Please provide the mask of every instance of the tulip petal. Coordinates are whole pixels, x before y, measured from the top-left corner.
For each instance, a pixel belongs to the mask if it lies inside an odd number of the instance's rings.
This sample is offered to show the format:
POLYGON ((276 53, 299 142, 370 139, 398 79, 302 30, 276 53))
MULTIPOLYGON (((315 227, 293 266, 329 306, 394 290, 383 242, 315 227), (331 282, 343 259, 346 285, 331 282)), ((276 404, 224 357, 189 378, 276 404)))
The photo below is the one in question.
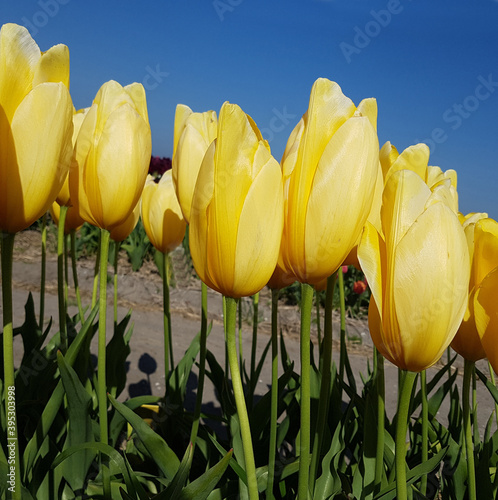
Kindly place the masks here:
POLYGON ((396 249, 394 271, 394 303, 399 327, 400 343, 403 347, 403 358, 398 365, 404 369, 418 372, 434 364, 440 357, 452 340, 463 318, 467 305, 470 268, 468 250, 464 233, 457 217, 444 203, 437 203, 429 207, 413 224, 399 243, 396 249))
POLYGON ((44 82, 62 82, 69 90, 69 50, 67 46, 62 44, 51 47, 47 52, 43 53, 36 66, 33 81, 33 87, 44 82))
POLYGON ((35 67, 41 56, 40 50, 26 28, 12 23, 9 23, 2 26, 0 33, 0 105, 3 109, 8 121, 11 122, 14 114, 21 102, 32 88, 32 84, 35 67))
POLYGON ((283 226, 283 200, 282 177, 280 167, 277 161, 268 152, 267 160, 254 180, 246 198, 240 217, 237 238, 233 290, 238 297, 253 295, 262 289, 271 277, 277 263, 283 226))
POLYGON ((383 295, 385 288, 384 280, 387 272, 386 266, 387 264, 385 244, 381 236, 375 227, 371 223, 367 221, 364 228, 358 249, 358 258, 360 262, 361 268, 366 277, 374 299, 381 314, 382 313, 384 304, 383 295))
POLYGON ((98 170, 96 176, 85 175, 86 191, 89 195, 93 193, 105 193, 105 196, 97 194, 94 201, 101 211, 92 209, 94 217, 99 221, 99 227, 108 229, 123 222, 128 216, 131 210, 138 202, 145 184, 151 153, 151 142, 150 129, 148 125, 132 106, 126 103, 116 108, 107 118, 95 152, 95 164, 98 170), (94 184, 98 181, 98 187, 94 184))
POLYGON ((182 104, 178 104, 175 111, 174 128, 173 159, 175 157, 179 141, 185 127, 188 117, 193 113, 190 107, 182 104))
POLYGON ((386 179, 387 174, 389 170, 398 157, 399 155, 397 150, 388 140, 382 147, 379 153, 379 157, 383 175, 383 178, 386 179))
POLYGON ((473 276, 476 284, 480 283, 490 272, 498 266, 498 222, 490 218, 480 219, 475 225, 474 243, 473 276))
POLYGON ((5 164, 2 160, 1 170, 2 184, 4 184, 2 200, 4 207, 2 211, 2 229, 11 232, 16 232, 29 226, 48 210, 61 189, 69 169, 72 151, 72 102, 67 88, 61 83, 44 83, 34 88, 18 107, 12 121, 12 133, 15 144, 15 151, 10 151, 11 156, 5 164))
POLYGON ((306 216, 305 241, 306 271, 300 278, 313 283, 331 274, 339 267, 358 240, 371 208, 378 168, 378 146, 377 137, 367 117, 352 117, 334 135, 325 149, 317 167, 308 201, 306 216))
POLYGON ((378 111, 377 102, 375 98, 366 98, 361 101, 358 105, 357 109, 357 113, 361 116, 366 116, 369 120, 376 133, 377 131, 377 123, 378 111))
POLYGON ((496 268, 485 277, 478 288, 474 297, 474 309, 476 325, 483 346, 487 357, 496 373, 498 373, 498 309, 496 305, 498 302, 498 268, 496 268))
POLYGON ((400 170, 410 170, 418 174, 420 178, 426 181, 428 164, 430 151, 426 144, 420 143, 421 144, 413 145, 407 148, 397 157, 395 162, 392 165, 390 170, 385 177, 385 183, 387 183, 388 177, 393 173, 400 170))

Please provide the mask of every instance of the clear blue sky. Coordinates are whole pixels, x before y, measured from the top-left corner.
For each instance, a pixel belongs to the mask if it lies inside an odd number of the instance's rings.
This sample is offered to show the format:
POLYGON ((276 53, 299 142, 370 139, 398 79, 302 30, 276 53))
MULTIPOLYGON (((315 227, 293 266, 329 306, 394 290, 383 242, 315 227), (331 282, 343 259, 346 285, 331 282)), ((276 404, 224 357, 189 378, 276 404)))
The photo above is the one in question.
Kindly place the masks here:
POLYGON ((176 103, 188 104, 194 111, 218 110, 225 100, 238 104, 252 116, 270 143, 274 156, 280 161, 288 135, 307 107, 310 89, 316 78, 325 77, 338 82, 344 91, 356 104, 364 97, 377 97, 379 111, 378 129, 380 145, 389 139, 400 151, 415 142, 428 142, 431 148, 431 164, 458 170, 461 212, 486 211, 494 218, 498 218, 498 0, 221 0, 121 0, 37 0, 3 0, 0 10, 0 23, 13 22, 27 25, 42 51, 59 42, 68 45, 71 55, 71 92, 76 108, 89 106, 100 85, 111 79, 127 84, 136 81, 144 83, 147 93, 154 155, 171 156, 176 103))

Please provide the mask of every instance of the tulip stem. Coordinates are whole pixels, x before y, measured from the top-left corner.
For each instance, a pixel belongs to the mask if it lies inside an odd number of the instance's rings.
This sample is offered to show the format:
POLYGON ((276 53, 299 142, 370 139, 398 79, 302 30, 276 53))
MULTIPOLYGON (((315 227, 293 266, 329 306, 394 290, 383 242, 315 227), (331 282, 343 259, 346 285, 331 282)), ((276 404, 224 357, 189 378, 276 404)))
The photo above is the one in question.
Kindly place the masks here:
POLYGON ((255 463, 249 421, 241 378, 238 362, 236 342, 236 323, 237 299, 226 297, 226 339, 228 358, 230 369, 234 394, 239 422, 242 441, 245 466, 249 496, 250 500, 258 500, 259 496, 257 483, 255 463))
POLYGON ((345 360, 347 355, 346 344, 346 321, 345 301, 344 280, 342 266, 340 266, 338 272, 339 297, 340 301, 340 351, 339 374, 341 397, 342 400, 342 389, 344 380, 345 360))
POLYGON ((256 369, 256 362, 257 340, 258 323, 259 311, 259 292, 253 296, 253 324, 252 339, 251 362, 251 396, 254 392, 256 383, 253 379, 255 375, 256 369))
POLYGON ((324 441, 325 428, 327 420, 330 396, 332 365, 332 345, 333 335, 332 321, 333 299, 335 285, 337 274, 335 273, 327 279, 325 307, 324 328, 321 357, 322 361, 320 391, 317 423, 314 438, 313 448, 309 481, 309 487, 312 494, 314 491, 315 481, 321 456, 321 448, 324 441))
POLYGON ((101 231, 98 234, 98 246, 97 250, 96 257, 94 272, 94 278, 92 296, 92 311, 95 306, 97 301, 98 284, 100 264, 101 246, 101 238, 102 240, 101 231))
POLYGON ((84 313, 82 305, 81 296, 79 286, 77 269, 76 246, 76 232, 73 228, 70 233, 70 249, 72 265, 72 272, 76 298, 80 319, 81 324, 85 323, 84 322, 84 313))
MULTIPOLYGON (((421 438, 422 442, 421 449, 421 459, 422 463, 426 463, 428 459, 428 410, 427 389, 426 370, 422 370, 420 374, 422 406, 422 431, 421 438)), ((427 474, 423 474, 421 478, 420 490, 421 494, 425 497, 427 488, 427 474)))
POLYGON ((201 282, 201 322, 200 345, 199 375, 193 423, 190 440, 194 449, 199 426, 202 401, 205 376, 205 371, 207 347, 207 285, 203 282, 201 282))
POLYGON ((117 330, 118 318, 118 263, 120 244, 120 242, 115 241, 114 244, 114 274, 113 278, 114 298, 114 330, 117 330))
POLYGON ((61 206, 58 227, 58 235, 57 252, 58 256, 57 260, 58 264, 58 295, 59 317, 60 341, 60 348, 63 355, 65 356, 68 346, 66 322, 65 280, 64 271, 64 248, 65 234, 64 232, 66 215, 68 210, 68 206, 61 206))
POLYGON ((40 298, 40 304, 39 327, 43 333, 44 316, 45 302, 45 293, 46 271, 46 255, 47 233, 47 216, 46 212, 42 218, 41 239, 41 275, 40 298))
POLYGON ((476 485, 474 459, 474 450, 470 412, 470 387, 475 365, 473 361, 464 360, 463 394, 463 417, 465 438, 466 446, 468 479, 467 477, 468 496, 469 500, 476 500, 476 485))
POLYGON ((278 305, 279 289, 271 289, 272 302, 271 321, 271 342, 272 364, 271 387, 271 402, 270 425, 269 453, 268 468, 268 477, 266 493, 266 499, 274 499, 273 491, 275 471, 275 462, 277 447, 277 429, 278 407, 278 305))
POLYGON ((10 490, 12 499, 21 500, 20 465, 17 426, 15 382, 14 367, 13 340, 13 314, 12 291, 12 275, 14 242, 15 234, 0 232, 1 244, 1 266, 3 321, 3 346, 4 380, 5 420, 7 423, 7 444, 10 465, 10 458, 14 457, 14 486, 9 482, 9 485, 14 487, 14 491, 10 490))
POLYGON ((385 429, 385 384, 384 359, 381 353, 374 347, 375 365, 375 380, 377 396, 377 435, 376 458, 374 488, 374 494, 376 494, 380 491, 384 469, 384 453, 385 439, 384 435, 385 429))
MULTIPOLYGON (((317 290, 315 290, 315 303, 316 311, 317 333, 317 344, 319 348, 319 353, 321 354, 322 345, 321 332, 321 326, 320 309, 320 305, 319 294, 317 290)), ((320 359, 321 361, 321 356, 320 359)))
POLYGON ((310 449, 311 420, 310 409, 310 338, 311 314, 313 295, 313 288, 310 284, 303 283, 301 286, 301 324, 300 339, 301 385, 300 390, 301 396, 300 419, 300 455, 298 479, 298 500, 307 500, 308 495, 310 456, 309 457, 310 449))
MULTIPOLYGON (((106 324, 107 302, 107 269, 110 234, 109 230, 101 229, 100 247, 99 296, 98 366, 98 404, 99 408, 100 440, 101 443, 108 444, 107 394, 106 373, 106 324)), ((101 454, 101 463, 103 475, 104 495, 105 498, 111 498, 109 461, 105 454, 101 454)))
POLYGON ((408 417, 411 400, 412 391, 417 374, 410 371, 403 371, 400 378, 402 382, 399 387, 398 404, 396 418, 395 462, 396 478, 396 496, 397 500, 407 500, 406 467, 406 455, 407 449, 406 438, 408 423, 408 417))
MULTIPOLYGON (((492 384, 496 387, 496 382, 493 368, 492 367, 490 362, 488 360, 488 367, 492 384)), ((498 428, 498 402, 495 401, 495 414, 497 425, 498 428)))
POLYGON ((170 304, 169 275, 170 270, 169 267, 169 260, 168 253, 164 252, 162 253, 163 283, 163 314, 164 336, 164 352, 165 374, 165 380, 166 386, 168 380, 170 371, 174 370, 174 363, 172 345, 171 325, 170 304))

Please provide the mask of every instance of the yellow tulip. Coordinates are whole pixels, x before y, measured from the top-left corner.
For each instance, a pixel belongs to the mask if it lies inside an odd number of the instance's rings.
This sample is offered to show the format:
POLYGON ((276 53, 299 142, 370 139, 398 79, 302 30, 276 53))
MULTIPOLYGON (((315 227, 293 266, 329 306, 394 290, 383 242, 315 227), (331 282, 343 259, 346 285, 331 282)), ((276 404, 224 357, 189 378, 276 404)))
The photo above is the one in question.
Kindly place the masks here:
POLYGON ((384 178, 384 183, 386 183, 389 176, 394 172, 405 169, 411 170, 418 174, 433 192, 439 186, 445 184, 449 190, 443 190, 440 194, 444 194, 447 198, 446 202, 457 214, 458 210, 457 178, 455 170, 450 169, 444 172, 438 167, 428 165, 430 153, 428 146, 422 143, 411 146, 406 149, 400 154, 390 142, 386 142, 380 152, 380 161, 384 178))
MULTIPOLYGON (((73 229, 78 230, 83 225, 85 221, 81 218, 77 210, 73 207, 68 207, 67 214, 66 213, 64 232, 65 234, 69 234, 73 229)), ((59 222, 61 206, 55 200, 49 210, 54 223, 58 226, 59 222)))
POLYGON ((153 246, 162 253, 167 253, 173 250, 180 245, 185 235, 186 227, 186 223, 183 217, 181 209, 177 199, 172 179, 172 172, 169 170, 163 174, 158 184, 154 182, 151 176, 148 177, 142 196, 141 211, 142 219, 146 233, 153 246))
POLYGON ((145 92, 142 85, 136 83, 123 87, 115 81, 109 81, 100 88, 82 123, 76 142, 73 164, 69 178, 71 200, 84 220, 102 229, 111 230, 125 221, 138 203, 145 183, 151 156, 151 135, 148 120, 145 92))
MULTIPOLYGON (((487 218, 487 214, 481 213, 473 213, 465 217, 461 216, 460 217, 466 236, 469 252, 471 267, 469 286, 469 296, 467 308, 464 317, 456 335, 451 343, 451 347, 464 358, 470 361, 476 361, 486 356, 476 327, 474 313, 474 298, 475 290, 482 280, 490 270, 485 264, 487 260, 480 238, 482 232, 479 228, 476 234, 476 225, 478 221, 487 218)), ((495 260, 495 265, 498 265, 498 254, 495 260)))
POLYGON ((496 373, 498 373, 498 299, 498 222, 490 218, 477 221, 475 229, 475 260, 479 260, 475 271, 477 275, 475 279, 478 283, 474 295, 474 311, 476 326, 486 355, 496 373))
POLYGON ((10 233, 15 233, 29 226, 45 213, 56 198, 68 173, 72 154, 71 136, 72 132, 72 101, 67 87, 69 83, 69 52, 65 45, 57 45, 42 54, 26 28, 13 24, 5 24, 0 31, 0 132, 0 229, 10 233))
POLYGON ((447 203, 451 197, 449 188, 445 183, 432 191, 418 174, 410 170, 399 170, 388 175, 384 190, 381 214, 382 232, 367 222, 363 233, 358 252, 360 262, 372 292, 369 310, 369 326, 374 343, 383 356, 402 369, 417 372, 424 370, 436 362, 453 339, 466 310, 470 269, 469 253, 464 231, 458 217, 447 203))
POLYGON ((364 225, 370 212, 378 173, 379 151, 375 127, 377 111, 375 99, 363 100, 357 108, 349 98, 345 97, 337 84, 325 79, 318 79, 312 87, 308 110, 290 135, 282 160, 284 187, 284 226, 280 265, 295 275, 300 282, 314 284, 328 277, 340 266, 359 239, 364 225))
POLYGON ((217 138, 208 149, 200 168, 192 202, 189 233, 191 254, 197 274, 207 285, 229 297, 238 298, 255 294, 263 288, 269 280, 277 264, 283 224, 283 196, 282 173, 278 162, 272 157, 268 143, 264 140, 254 121, 236 105, 225 102, 221 109, 218 123, 217 138))
POLYGON ((113 241, 117 242, 121 242, 125 240, 132 232, 135 228, 138 222, 140 215, 140 201, 129 215, 125 221, 120 224, 113 227, 110 232, 110 237, 113 241))
POLYGON ((173 180, 178 198, 185 220, 189 223, 192 199, 196 181, 203 158, 211 142, 216 138, 217 126, 217 115, 213 110, 202 113, 195 113, 187 106, 179 104, 176 109, 174 132, 174 146, 172 164, 172 170, 173 180))

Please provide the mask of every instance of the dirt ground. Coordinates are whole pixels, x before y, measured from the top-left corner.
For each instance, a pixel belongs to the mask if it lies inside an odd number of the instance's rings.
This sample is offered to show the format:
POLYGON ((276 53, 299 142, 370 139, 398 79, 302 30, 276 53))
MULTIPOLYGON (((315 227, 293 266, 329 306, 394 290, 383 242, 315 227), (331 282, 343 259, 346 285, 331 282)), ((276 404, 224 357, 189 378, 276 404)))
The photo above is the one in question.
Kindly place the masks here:
MULTIPOLYGON (((118 270, 118 322, 132 309, 131 317, 134 327, 131 343, 131 353, 128 359, 128 385, 121 399, 143 394, 164 395, 164 387, 162 281, 153 262, 147 262, 139 272, 133 272, 124 252, 121 253, 118 270)), ((200 283, 190 271, 181 247, 171 254, 176 281, 170 293, 174 356, 175 362, 179 361, 193 338, 200 330, 200 283)), ((14 327, 22 324, 24 317, 24 308, 29 292, 33 294, 35 308, 38 314, 40 295, 40 265, 41 251, 40 234, 36 231, 26 231, 16 236, 13 277, 14 327)), ((347 319, 347 336, 355 341, 347 342, 350 361, 359 387, 362 387, 361 374, 366 374, 372 359, 373 348, 366 319, 347 319)), ((222 366, 225 355, 223 325, 222 300, 218 292, 208 291, 208 318, 212 323, 212 330, 208 340, 208 349, 213 352, 222 366)), ((299 309, 282 303, 279 306, 279 325, 285 337, 287 350, 291 358, 295 360, 295 370, 299 371, 299 309)), ((58 331, 57 269, 55 245, 49 240, 47 262, 45 325, 50 317, 53 322, 52 331, 58 331)), ((268 289, 260 293, 257 354, 259 358, 269 339, 270 327, 271 298, 268 289)), ((90 259, 79 259, 78 264, 78 275, 84 307, 90 304, 95 263, 90 259)), ((251 350, 252 323, 252 308, 250 299, 245 299, 242 308, 243 313, 242 346, 244 358, 248 364, 251 350)), ((386 361, 386 408, 390 418, 395 414, 397 391, 397 369, 386 361)), ((478 384, 478 398, 481 434, 494 405, 490 395, 482 384, 478 384)), ((256 395, 268 392, 270 377, 270 363, 266 362, 256 389, 256 395)), ((219 406, 214 390, 207 379, 203 403, 212 410, 219 406)), ((339 340, 339 327, 338 316, 334 313, 334 337, 333 358, 338 364, 339 340)), ((189 383, 188 404, 193 406, 197 380, 194 372, 189 383)), ((112 283, 108 283, 108 324, 112 329, 112 283)), ((69 314, 76 314, 77 310, 71 279, 69 294, 69 314)), ((22 343, 17 338, 15 344, 15 358, 19 363, 22 353, 22 343)), ((444 423, 449 406, 446 400, 437 417, 444 423)), ((461 376, 463 370, 463 362, 459 359, 456 365, 461 376)), ((480 370, 487 374, 487 363, 479 362, 480 370)), ((312 328, 312 338, 316 339, 316 321, 312 328)), ((435 372, 437 366, 429 370, 428 381, 435 372)), ((96 341, 91 350, 97 354, 96 341)))

